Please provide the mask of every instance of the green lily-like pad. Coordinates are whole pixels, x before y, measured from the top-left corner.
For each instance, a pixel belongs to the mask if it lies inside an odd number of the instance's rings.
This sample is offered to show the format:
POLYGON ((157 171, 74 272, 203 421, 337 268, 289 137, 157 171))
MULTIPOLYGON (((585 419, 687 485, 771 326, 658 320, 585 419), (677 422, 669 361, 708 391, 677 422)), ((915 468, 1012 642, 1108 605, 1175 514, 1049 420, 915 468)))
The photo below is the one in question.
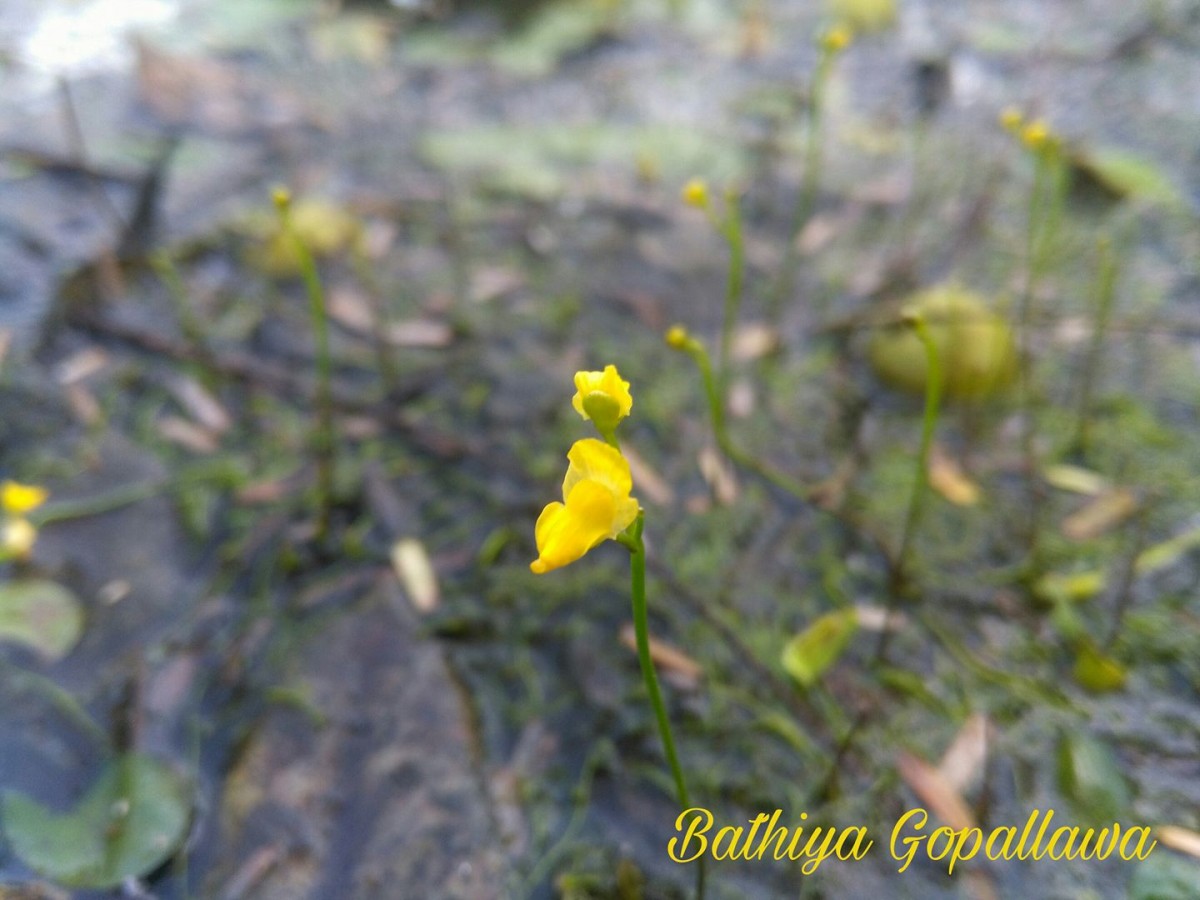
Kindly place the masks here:
POLYGON ((83 614, 80 602, 72 592, 57 583, 42 579, 23 579, 0 584, 0 639, 14 640, 31 646, 49 661, 55 661, 63 657, 78 641, 83 628, 83 614))
POLYGON ((790 640, 783 650, 781 662, 788 674, 804 687, 810 687, 818 682, 823 673, 841 656, 857 628, 858 620, 855 610, 834 611, 818 618, 810 626, 790 640))
POLYGON ((126 754, 110 762, 78 804, 66 813, 57 813, 18 793, 6 792, 0 804, 5 832, 12 849, 29 866, 43 876, 72 887, 104 889, 151 872, 172 855, 184 837, 190 813, 190 798, 183 780, 163 764, 141 754, 126 754))
POLYGON ((1181 207, 1183 203, 1179 190, 1167 175, 1155 164, 1126 150, 1115 148, 1093 148, 1075 155, 1071 160, 1075 169, 1116 199, 1125 199, 1167 207, 1181 207))

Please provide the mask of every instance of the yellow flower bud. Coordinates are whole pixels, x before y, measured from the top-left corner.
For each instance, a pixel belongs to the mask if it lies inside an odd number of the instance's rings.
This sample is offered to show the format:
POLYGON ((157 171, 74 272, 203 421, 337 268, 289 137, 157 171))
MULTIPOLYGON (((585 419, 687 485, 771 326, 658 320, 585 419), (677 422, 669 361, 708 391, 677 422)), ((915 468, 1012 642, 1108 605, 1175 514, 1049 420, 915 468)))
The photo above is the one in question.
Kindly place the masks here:
POLYGON ((290 190, 286 187, 281 185, 272 188, 272 200, 277 210, 282 213, 286 212, 290 207, 292 198, 290 190))
POLYGON ((47 498, 48 492, 40 487, 22 484, 12 481, 4 481, 0 486, 0 508, 6 513, 13 516, 22 516, 43 504, 47 498))
POLYGON ((21 558, 28 557, 36 541, 37 531, 33 525, 23 518, 14 518, 6 521, 0 531, 0 551, 3 555, 21 558))
POLYGON ((707 184, 703 179, 693 178, 684 185, 681 194, 683 202, 690 206, 703 209, 709 206, 709 196, 707 184))
POLYGON ((1024 118, 1020 110, 1013 106, 1007 106, 1000 114, 999 121, 1003 128, 1011 133, 1017 134, 1024 123, 1024 118))
POLYGON ((664 339, 667 346, 677 350, 686 350, 688 343, 691 339, 690 335, 684 326, 677 324, 669 328, 665 334, 664 339))
POLYGON ((1020 130, 1020 139, 1027 148, 1035 152, 1041 152, 1049 148, 1052 144, 1054 137, 1045 120, 1039 119, 1028 123, 1020 130))
POLYGON ((578 371, 574 378, 577 391, 572 400, 572 404, 581 417, 594 422, 602 434, 608 434, 631 411, 632 399, 629 389, 629 382, 622 380, 615 366, 610 364, 602 371, 578 371))
POLYGON ((852 33, 846 26, 838 25, 827 29, 821 36, 819 40, 819 46, 822 51, 828 54, 836 54, 846 49, 852 41, 852 33))
POLYGON ((593 438, 577 441, 568 453, 569 466, 562 487, 564 502, 552 502, 545 507, 535 525, 535 536, 539 557, 529 565, 533 573, 541 574, 574 562, 604 540, 617 538, 637 517, 639 509, 638 501, 631 496, 632 480, 629 465, 618 449, 593 438))

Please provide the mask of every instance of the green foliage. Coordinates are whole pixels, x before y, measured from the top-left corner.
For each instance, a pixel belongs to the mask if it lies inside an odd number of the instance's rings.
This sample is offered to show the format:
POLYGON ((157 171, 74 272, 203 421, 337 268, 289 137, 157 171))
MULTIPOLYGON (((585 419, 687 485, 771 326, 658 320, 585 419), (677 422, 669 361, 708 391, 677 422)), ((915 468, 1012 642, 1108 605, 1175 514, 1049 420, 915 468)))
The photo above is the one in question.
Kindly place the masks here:
POLYGON ((1058 748, 1058 781, 1060 790, 1081 817, 1098 824, 1109 824, 1127 817, 1131 801, 1129 786, 1109 746, 1100 739, 1081 731, 1063 733, 1058 748))
POLYGON ((184 837, 191 809, 187 786, 172 770, 151 758, 137 754, 125 754, 107 765, 96 782, 73 809, 59 815, 21 794, 6 792, 0 805, 6 835, 17 855, 39 874, 73 887, 102 889, 118 886, 125 880, 147 874, 171 856, 184 837))
POLYGON ((62 658, 78 642, 83 626, 83 613, 78 598, 68 589, 54 582, 42 579, 24 579, 0 584, 0 639, 14 640, 32 647, 48 660, 53 661, 62 658))
POLYGON ((799 684, 807 688, 816 684, 826 670, 838 660, 849 644, 858 627, 857 614, 852 608, 829 613, 821 617, 787 643, 781 657, 781 665, 799 684))

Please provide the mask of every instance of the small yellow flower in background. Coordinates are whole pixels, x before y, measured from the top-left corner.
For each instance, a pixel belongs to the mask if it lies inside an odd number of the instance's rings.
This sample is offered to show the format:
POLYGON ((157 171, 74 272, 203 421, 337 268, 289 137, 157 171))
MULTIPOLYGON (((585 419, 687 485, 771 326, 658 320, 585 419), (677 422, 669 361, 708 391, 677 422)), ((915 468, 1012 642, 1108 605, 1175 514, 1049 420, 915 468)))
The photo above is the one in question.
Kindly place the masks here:
POLYGON ((1020 110, 1012 106, 1007 106, 1000 114, 999 121, 1003 128, 1011 133, 1017 134, 1021 128, 1024 122, 1024 118, 1020 110))
POLYGON ((1027 124, 1020 130, 1020 139, 1027 148, 1035 152, 1042 152, 1051 148, 1055 141, 1055 137, 1046 122, 1040 118, 1027 124))
POLYGON ((610 364, 602 371, 581 371, 576 373, 574 381, 577 391, 572 400, 573 407, 586 420, 593 421, 600 432, 607 437, 620 421, 630 413, 633 401, 629 390, 630 384, 621 378, 615 366, 610 364))
POLYGON ((574 562, 604 540, 614 539, 633 523, 639 512, 638 501, 631 496, 632 482, 629 464, 617 449, 597 439, 590 438, 577 441, 568 453, 569 466, 563 484, 564 502, 552 502, 545 507, 535 525, 535 536, 539 557, 529 565, 533 573, 541 574, 574 562))
POLYGON ((689 333, 685 327, 677 324, 669 328, 665 334, 664 339, 667 346, 673 349, 682 350, 686 348, 690 337, 689 333))
POLYGON ((684 185, 681 194, 683 202, 690 206, 703 209, 709 206, 709 195, 707 183, 703 180, 698 178, 693 178, 684 185))
POLYGON ((0 531, 0 556, 23 558, 29 556, 36 541, 37 531, 35 527, 25 519, 19 518, 13 518, 6 521, 0 531))
POLYGON ((272 188, 271 194, 273 203, 278 211, 285 212, 291 207, 292 197, 290 190, 286 186, 279 185, 272 188))
POLYGON ((819 42, 820 49, 826 53, 833 54, 838 53, 846 49, 852 41, 853 34, 846 26, 838 25, 830 28, 821 35, 819 42))
POLYGON ((40 487, 22 484, 12 481, 4 481, 0 486, 0 508, 5 513, 11 516, 22 516, 42 505, 48 497, 48 492, 40 487))

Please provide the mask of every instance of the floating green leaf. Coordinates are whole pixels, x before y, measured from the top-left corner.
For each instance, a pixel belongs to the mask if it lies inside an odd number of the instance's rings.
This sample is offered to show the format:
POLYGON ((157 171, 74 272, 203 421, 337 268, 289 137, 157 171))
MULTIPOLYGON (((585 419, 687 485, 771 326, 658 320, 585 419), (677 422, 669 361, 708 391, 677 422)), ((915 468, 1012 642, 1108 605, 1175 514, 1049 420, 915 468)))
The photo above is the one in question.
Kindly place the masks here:
POLYGON ((1044 602, 1053 604, 1079 602, 1090 599, 1105 589, 1107 579, 1104 572, 1095 569, 1071 573, 1048 573, 1040 578, 1034 583, 1032 590, 1035 596, 1044 602))
POLYGON ((1089 641, 1085 641, 1078 647, 1074 669, 1074 677, 1079 684, 1088 690, 1099 693, 1119 690, 1124 687, 1127 677, 1127 671, 1120 663, 1103 653, 1089 641))
POLYGON ((1200 546, 1200 528, 1195 528, 1146 549, 1135 560, 1135 569, 1138 574, 1144 574, 1168 567, 1184 554, 1200 546))
POLYGON ((83 615, 80 603, 73 593, 57 583, 42 579, 24 579, 0 584, 0 638, 22 642, 32 647, 48 660, 55 661, 64 656, 79 639, 83 624, 83 615))
POLYGON ((1075 168, 1106 192, 1120 199, 1127 199, 1165 206, 1182 206, 1182 201, 1179 192, 1168 176, 1156 165, 1126 150, 1115 148, 1095 148, 1076 154, 1072 159, 1075 168))
POLYGON ((1080 815, 1098 824, 1106 824, 1115 821, 1123 821, 1131 802, 1128 785, 1108 745, 1093 736, 1082 733, 1065 733, 1061 738, 1058 750, 1058 777, 1060 790, 1080 815))
POLYGON ((76 808, 59 815, 19 793, 6 793, 0 803, 5 831, 13 850, 29 866, 43 876, 73 887, 104 889, 118 885, 128 878, 142 876, 163 863, 174 851, 184 837, 190 812, 189 796, 183 780, 163 764, 141 754, 126 754, 109 763, 76 808))
POLYGON ((805 687, 810 687, 819 681, 820 677, 842 654, 857 628, 857 613, 852 609, 829 613, 819 618, 803 631, 791 639, 783 650, 781 662, 785 670, 798 682, 805 687))

